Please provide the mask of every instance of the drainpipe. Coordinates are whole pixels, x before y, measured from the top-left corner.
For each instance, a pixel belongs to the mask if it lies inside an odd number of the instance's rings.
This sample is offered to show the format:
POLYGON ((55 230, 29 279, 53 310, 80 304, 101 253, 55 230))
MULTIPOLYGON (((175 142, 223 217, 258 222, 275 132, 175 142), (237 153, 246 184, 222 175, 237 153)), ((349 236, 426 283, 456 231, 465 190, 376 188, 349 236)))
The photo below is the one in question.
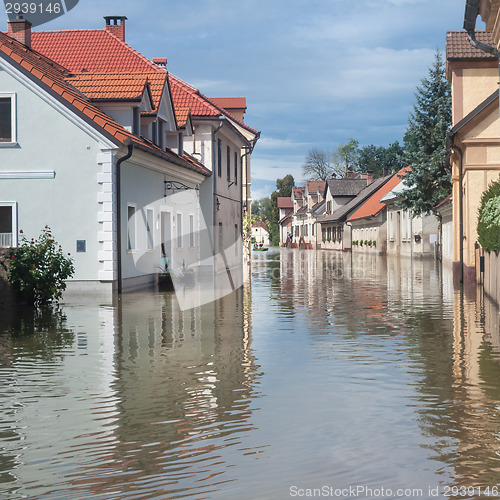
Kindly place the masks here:
POLYGON ((460 265, 460 283, 463 283, 463 266, 464 262, 463 255, 463 240, 464 236, 463 223, 463 185, 462 187, 463 179, 463 152, 461 148, 454 143, 455 135, 451 133, 448 137, 450 143, 449 148, 451 151, 456 150, 458 154, 459 164, 459 243, 460 265))
MULTIPOLYGON (((248 151, 242 155, 242 163, 244 158, 245 166, 245 173, 246 193, 245 204, 247 213, 250 213, 251 209, 248 205, 249 205, 249 200, 248 196, 249 192, 248 187, 248 160, 247 156, 248 156, 252 153, 256 143, 258 139, 254 139, 256 140, 250 141, 250 146, 244 146, 248 151)), ((240 185, 241 193, 242 206, 241 213, 241 226, 243 231, 243 166, 242 164, 241 187, 240 185)), ((251 251, 252 250, 248 249, 249 258, 251 258, 251 251)))
POLYGON ((130 158, 133 153, 134 145, 131 140, 132 139, 127 138, 124 143, 127 147, 128 151, 126 155, 118 159, 116 166, 116 185, 117 193, 116 200, 117 206, 116 210, 117 218, 117 269, 118 273, 117 280, 117 290, 118 294, 122 294, 122 246, 121 223, 121 167, 122 163, 130 158))

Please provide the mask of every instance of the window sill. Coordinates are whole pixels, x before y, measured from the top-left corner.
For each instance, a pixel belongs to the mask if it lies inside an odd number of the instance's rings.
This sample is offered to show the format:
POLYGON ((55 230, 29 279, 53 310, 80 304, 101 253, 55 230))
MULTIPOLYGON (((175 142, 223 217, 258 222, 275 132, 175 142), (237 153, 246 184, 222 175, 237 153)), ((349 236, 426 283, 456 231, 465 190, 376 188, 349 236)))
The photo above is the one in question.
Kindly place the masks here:
POLYGON ((14 148, 19 146, 20 145, 16 142, 4 142, 0 141, 0 148, 14 148))

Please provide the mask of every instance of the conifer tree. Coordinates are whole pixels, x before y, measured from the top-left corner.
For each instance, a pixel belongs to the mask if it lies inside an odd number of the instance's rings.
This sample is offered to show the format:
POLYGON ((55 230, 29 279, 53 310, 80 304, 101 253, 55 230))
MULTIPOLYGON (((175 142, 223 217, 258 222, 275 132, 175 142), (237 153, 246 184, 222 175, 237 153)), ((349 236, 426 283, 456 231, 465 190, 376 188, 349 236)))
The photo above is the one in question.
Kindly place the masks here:
POLYGON ((411 171, 405 177, 406 190, 403 195, 405 199, 402 203, 404 207, 413 210, 414 215, 433 212, 436 205, 451 192, 451 171, 446 160, 446 138, 451 125, 451 88, 445 77, 445 70, 439 49, 435 56, 434 64, 429 70, 428 78, 423 79, 415 94, 416 102, 409 117, 407 129, 404 138, 404 158, 407 166, 411 166, 411 171))

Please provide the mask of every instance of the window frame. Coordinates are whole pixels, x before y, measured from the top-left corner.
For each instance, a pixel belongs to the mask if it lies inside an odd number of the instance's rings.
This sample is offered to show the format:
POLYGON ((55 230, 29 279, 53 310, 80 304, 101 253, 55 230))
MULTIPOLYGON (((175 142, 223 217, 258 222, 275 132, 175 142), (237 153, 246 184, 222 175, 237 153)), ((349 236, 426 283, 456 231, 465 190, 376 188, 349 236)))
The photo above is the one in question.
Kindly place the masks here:
POLYGON ((127 252, 133 252, 138 250, 137 243, 137 217, 135 217, 137 213, 137 204, 129 202, 127 205, 127 252), (131 226, 130 222, 129 211, 130 207, 134 209, 133 226, 133 232, 134 240, 132 243, 130 240, 130 230, 131 226), (133 248, 131 245, 133 242, 133 248))
POLYGON ((154 210, 151 208, 147 208, 146 211, 146 251, 154 251, 154 239, 155 241, 154 234, 154 210), (150 223, 149 216, 151 213, 151 225, 150 223))
MULTIPOLYGON (((17 202, 0 202, 0 206, 5 207, 11 207, 11 214, 12 220, 11 224, 12 228, 12 232, 11 243, 10 248, 18 248, 18 217, 17 202)), ((0 248, 9 248, 9 246, 0 246, 0 248)))
POLYGON ((217 163, 218 177, 221 177, 222 173, 222 142, 220 138, 219 138, 217 143, 218 153, 217 163))
POLYGON ((18 145, 17 138, 17 94, 13 92, 0 92, 0 98, 10 98, 11 102, 11 141, 0 141, 0 148, 5 147, 10 147, 18 145))

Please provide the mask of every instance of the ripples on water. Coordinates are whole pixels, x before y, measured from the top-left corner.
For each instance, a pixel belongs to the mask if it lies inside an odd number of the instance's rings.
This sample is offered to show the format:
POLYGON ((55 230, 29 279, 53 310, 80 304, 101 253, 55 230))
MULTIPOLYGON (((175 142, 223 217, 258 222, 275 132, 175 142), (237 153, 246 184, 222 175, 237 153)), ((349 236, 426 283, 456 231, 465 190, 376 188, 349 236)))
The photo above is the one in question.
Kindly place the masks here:
MULTIPOLYGON (((332 252, 273 251, 254 256, 250 285, 212 305, 181 313, 172 294, 150 293, 126 295, 112 303, 94 301, 84 304, 68 301, 59 315, 34 319, 24 313, 4 325, 0 340, 0 498, 99 499, 166 498, 281 499, 300 488, 365 486, 372 488, 415 488, 423 490, 406 498, 431 498, 429 488, 440 487, 440 498, 444 498, 444 486, 492 486, 500 483, 499 439, 500 435, 500 342, 497 311, 481 299, 471 302, 453 290, 449 271, 435 268, 433 263, 350 257, 332 252)), ((451 498, 480 498, 474 493, 451 498)))

